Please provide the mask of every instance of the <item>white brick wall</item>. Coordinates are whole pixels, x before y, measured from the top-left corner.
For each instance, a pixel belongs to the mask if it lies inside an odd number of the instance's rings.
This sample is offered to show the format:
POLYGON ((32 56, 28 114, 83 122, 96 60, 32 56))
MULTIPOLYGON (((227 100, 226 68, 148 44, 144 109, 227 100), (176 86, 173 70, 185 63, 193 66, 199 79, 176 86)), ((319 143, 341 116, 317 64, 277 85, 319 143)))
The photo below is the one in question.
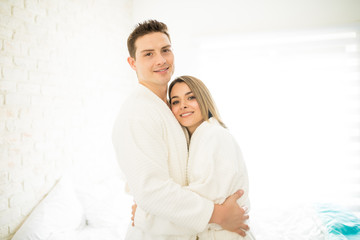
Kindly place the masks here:
POLYGON ((0 239, 6 240, 10 239, 32 210, 47 193, 64 172, 75 163, 95 161, 101 156, 101 161, 113 157, 110 135, 112 124, 119 102, 134 79, 133 73, 126 65, 126 38, 132 26, 131 19, 131 0, 63 0, 59 1, 37 0, 0 0, 0 239))

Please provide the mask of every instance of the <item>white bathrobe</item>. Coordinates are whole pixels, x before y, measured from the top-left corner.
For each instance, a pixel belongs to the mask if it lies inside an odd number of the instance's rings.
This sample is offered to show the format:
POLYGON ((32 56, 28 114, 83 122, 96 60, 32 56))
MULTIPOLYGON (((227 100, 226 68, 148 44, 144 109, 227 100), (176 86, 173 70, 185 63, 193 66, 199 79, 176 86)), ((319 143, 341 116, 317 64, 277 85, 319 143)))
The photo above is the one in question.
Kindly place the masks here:
POLYGON ((187 144, 184 132, 167 105, 150 90, 139 84, 135 92, 124 102, 114 126, 113 135, 113 142, 117 156, 118 162, 127 182, 134 199, 138 205, 136 227, 129 226, 127 238, 132 240, 143 239, 169 240, 178 239, 184 239, 178 236, 163 235, 161 231, 167 232, 166 226, 148 231, 148 222, 140 220, 155 217, 166 222, 170 222, 169 226, 176 225, 182 234, 196 233, 204 230, 213 212, 213 202, 185 188, 186 183, 187 144))
MULTIPOLYGON (((249 210, 250 206, 248 195, 248 177, 246 167, 239 147, 232 135, 212 117, 208 122, 204 121, 195 131, 192 136, 190 142, 187 172, 189 184, 186 188, 197 193, 206 198, 218 204, 223 203, 226 198, 240 189, 244 190, 244 194, 238 201, 239 205, 249 210)), ((195 235, 184 236, 182 239, 196 239, 196 235, 201 240, 238 240, 242 239, 251 240, 255 239, 250 231, 247 232, 247 236, 244 238, 235 233, 224 230, 217 224, 208 224, 205 230, 195 235)), ((180 233, 182 229, 177 228, 177 225, 164 223, 163 219, 159 219, 154 216, 151 220, 147 215, 148 224, 148 228, 159 229, 163 226, 169 231, 162 234, 180 233)), ((141 209, 140 217, 144 216, 141 209)), ((138 210, 134 215, 138 214, 138 210)))
MULTIPOLYGON (((238 201, 239 205, 249 210, 250 206, 248 195, 249 187, 247 170, 239 147, 236 141, 227 129, 223 128, 214 118, 210 118, 209 122, 205 121, 196 129, 191 138, 189 152, 188 167, 189 189, 211 200, 217 204, 223 203, 227 197, 240 189, 244 190, 244 194, 238 201)), ((206 230, 198 234, 199 240, 215 239, 217 240, 254 239, 251 232, 247 232, 247 236, 244 238, 235 233, 224 230, 217 224, 209 224, 206 230)))

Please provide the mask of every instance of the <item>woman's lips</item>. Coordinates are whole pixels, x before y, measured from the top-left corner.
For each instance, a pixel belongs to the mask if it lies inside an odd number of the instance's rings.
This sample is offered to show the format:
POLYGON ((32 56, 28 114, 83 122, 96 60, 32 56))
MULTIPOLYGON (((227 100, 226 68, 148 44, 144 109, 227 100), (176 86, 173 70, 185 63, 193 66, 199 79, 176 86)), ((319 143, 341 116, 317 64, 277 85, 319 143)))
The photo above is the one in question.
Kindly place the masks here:
POLYGON ((195 112, 188 112, 180 114, 180 117, 187 117, 193 114, 195 112))

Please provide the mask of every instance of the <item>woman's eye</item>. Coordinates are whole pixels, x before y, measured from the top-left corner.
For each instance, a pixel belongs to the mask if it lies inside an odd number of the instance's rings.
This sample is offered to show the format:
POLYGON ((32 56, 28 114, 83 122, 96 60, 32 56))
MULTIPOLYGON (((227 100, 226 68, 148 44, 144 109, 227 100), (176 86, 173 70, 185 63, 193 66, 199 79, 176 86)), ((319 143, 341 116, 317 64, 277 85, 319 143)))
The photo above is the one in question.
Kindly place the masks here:
POLYGON ((192 100, 197 98, 195 96, 191 96, 187 99, 192 100))
POLYGON ((172 50, 168 49, 163 49, 163 52, 170 52, 172 50))
POLYGON ((151 53, 146 53, 145 56, 151 56, 153 54, 151 53))
POLYGON ((178 104, 178 101, 174 101, 170 104, 174 105, 178 104))

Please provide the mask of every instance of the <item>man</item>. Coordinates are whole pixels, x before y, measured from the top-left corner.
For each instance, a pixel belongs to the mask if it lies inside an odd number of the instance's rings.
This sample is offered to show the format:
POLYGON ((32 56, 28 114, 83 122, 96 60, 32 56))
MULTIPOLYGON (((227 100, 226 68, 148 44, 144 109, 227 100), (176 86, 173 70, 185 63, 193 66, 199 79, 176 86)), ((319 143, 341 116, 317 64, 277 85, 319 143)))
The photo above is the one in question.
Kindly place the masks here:
POLYGON ((243 209, 239 207, 236 201, 242 194, 238 192, 231 196, 221 205, 217 205, 193 192, 181 188, 187 185, 186 167, 187 161, 187 144, 184 132, 167 105, 167 87, 174 70, 174 56, 172 51, 170 38, 165 24, 151 19, 138 25, 128 38, 128 48, 130 56, 128 62, 137 75, 139 84, 135 92, 124 102, 114 126, 113 141, 120 167, 124 174, 131 192, 138 207, 135 217, 135 227, 130 227, 127 235, 127 239, 180 239, 179 235, 195 234, 204 230, 208 223, 217 223, 227 230, 239 233, 240 235, 245 236, 244 230, 248 230, 248 226, 244 223, 248 218, 243 209), (146 221, 153 222, 150 226, 146 221))

